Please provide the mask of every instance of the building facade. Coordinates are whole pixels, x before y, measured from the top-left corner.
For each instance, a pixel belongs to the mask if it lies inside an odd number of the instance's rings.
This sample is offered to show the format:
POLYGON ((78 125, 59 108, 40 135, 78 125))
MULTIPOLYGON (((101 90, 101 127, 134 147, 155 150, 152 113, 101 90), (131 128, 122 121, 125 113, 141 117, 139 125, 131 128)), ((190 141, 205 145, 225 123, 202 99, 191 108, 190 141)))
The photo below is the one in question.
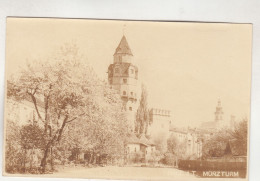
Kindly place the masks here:
POLYGON ((183 156, 184 158, 195 159, 201 158, 202 154, 202 142, 205 136, 202 131, 194 129, 187 129, 173 128, 171 129, 170 130, 171 136, 174 136, 176 139, 179 146, 183 147, 183 150, 185 150, 183 156))
POLYGON ((160 141, 162 146, 161 147, 162 150, 160 151, 166 152, 167 150, 167 139, 169 138, 170 134, 169 129, 170 131, 171 117, 171 112, 168 110, 153 108, 152 107, 149 111, 149 117, 151 124, 152 125, 148 126, 147 133, 153 142, 158 142, 159 139, 160 141))

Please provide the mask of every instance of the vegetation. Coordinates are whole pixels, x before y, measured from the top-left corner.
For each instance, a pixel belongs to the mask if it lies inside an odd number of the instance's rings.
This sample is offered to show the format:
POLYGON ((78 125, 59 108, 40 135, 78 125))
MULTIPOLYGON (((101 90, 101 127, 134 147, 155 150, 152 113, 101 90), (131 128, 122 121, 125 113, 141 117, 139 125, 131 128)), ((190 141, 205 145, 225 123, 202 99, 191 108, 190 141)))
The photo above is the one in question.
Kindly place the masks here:
POLYGON ((149 111, 148 107, 147 98, 148 94, 146 89, 144 85, 142 85, 142 90, 140 102, 139 106, 137 110, 136 116, 135 127, 135 132, 137 135, 141 135, 143 133, 147 134, 148 125, 152 124, 151 123, 151 120, 149 118, 149 111))
MULTIPOLYGON (((101 154, 107 154, 111 156, 115 153, 121 153, 125 150, 123 141, 127 133, 128 126, 122 106, 120 96, 96 76, 92 69, 84 62, 82 54, 80 55, 77 47, 72 45, 64 45, 49 61, 43 62, 37 62, 30 64, 13 78, 8 80, 7 95, 9 99, 13 99, 17 101, 28 101, 32 103, 37 116, 36 121, 31 125, 26 125, 20 129, 20 134, 14 133, 11 125, 7 127, 7 147, 10 146, 15 139, 9 138, 12 136, 21 138, 17 148, 21 147, 25 149, 36 149, 41 150, 41 172, 46 173, 46 165, 50 164, 52 169, 57 160, 61 162, 63 154, 66 156, 68 151, 77 148, 89 148, 93 152, 101 154)), ((7 148, 6 157, 7 166, 11 159, 7 148)), ((19 151, 14 153, 13 157, 19 158, 19 151)), ((12 160, 18 164, 19 160, 12 160)))
POLYGON ((244 119, 238 123, 235 127, 234 129, 224 129, 214 134, 214 136, 208 140, 203 144, 203 148, 202 150, 204 159, 212 157, 221 157, 225 156, 229 154, 233 154, 234 156, 246 156, 247 154, 247 140, 248 132, 247 134, 248 126, 248 119, 244 119), (232 152, 231 148, 232 150, 233 148, 233 153, 232 152))
POLYGON ((168 164, 173 165, 174 163, 178 164, 178 160, 181 159, 186 159, 186 143, 185 139, 183 142, 178 141, 178 139, 173 135, 171 135, 167 140, 167 153, 165 155, 165 163, 168 164))

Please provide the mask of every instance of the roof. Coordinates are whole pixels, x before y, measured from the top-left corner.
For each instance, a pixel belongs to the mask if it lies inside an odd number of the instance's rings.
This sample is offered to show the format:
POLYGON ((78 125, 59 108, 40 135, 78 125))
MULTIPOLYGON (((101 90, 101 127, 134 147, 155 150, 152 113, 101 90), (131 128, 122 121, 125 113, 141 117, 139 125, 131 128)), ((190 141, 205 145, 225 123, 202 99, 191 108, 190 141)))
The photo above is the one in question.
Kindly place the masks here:
POLYGON ((132 134, 131 132, 127 140, 127 143, 137 144, 141 144, 146 146, 155 145, 154 143, 146 138, 144 134, 141 135, 139 139, 135 134, 135 133, 132 132, 132 134))
POLYGON ((139 140, 141 144, 149 146, 150 145, 155 145, 150 141, 148 140, 144 134, 142 134, 139 139, 139 140))
POLYGON ((114 54, 114 55, 119 54, 127 54, 133 56, 133 55, 127 41, 125 36, 123 36, 117 48, 116 49, 115 53, 114 54))
POLYGON ((170 127, 170 131, 173 132, 182 133, 183 134, 187 134, 188 132, 186 129, 174 127, 170 127))
POLYGON ((139 143, 139 140, 136 135, 132 132, 131 132, 127 140, 128 143, 139 143))

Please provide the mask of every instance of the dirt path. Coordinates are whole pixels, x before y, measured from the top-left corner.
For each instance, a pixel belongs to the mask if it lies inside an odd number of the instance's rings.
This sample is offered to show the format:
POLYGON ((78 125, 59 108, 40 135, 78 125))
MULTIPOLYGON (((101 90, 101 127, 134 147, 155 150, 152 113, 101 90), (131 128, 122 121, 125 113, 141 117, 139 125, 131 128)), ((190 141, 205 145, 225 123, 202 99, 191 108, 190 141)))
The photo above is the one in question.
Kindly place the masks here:
POLYGON ((83 167, 67 168, 61 169, 57 172, 47 176, 54 177, 60 177, 81 178, 103 178, 124 179, 146 179, 144 180, 163 179, 184 178, 195 178, 195 176, 191 173, 186 172, 173 168, 160 168, 138 167, 122 167, 112 166, 108 166, 106 167, 87 168, 83 167))

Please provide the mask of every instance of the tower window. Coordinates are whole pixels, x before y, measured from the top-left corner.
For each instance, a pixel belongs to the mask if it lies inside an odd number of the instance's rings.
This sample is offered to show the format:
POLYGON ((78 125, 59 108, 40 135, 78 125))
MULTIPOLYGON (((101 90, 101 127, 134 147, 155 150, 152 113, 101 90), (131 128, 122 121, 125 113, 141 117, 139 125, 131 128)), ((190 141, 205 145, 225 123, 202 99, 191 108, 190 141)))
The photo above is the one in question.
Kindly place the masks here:
POLYGON ((127 83, 127 79, 123 79, 123 83, 126 84, 127 83))
POLYGON ((115 68, 115 73, 119 73, 119 68, 115 68))

